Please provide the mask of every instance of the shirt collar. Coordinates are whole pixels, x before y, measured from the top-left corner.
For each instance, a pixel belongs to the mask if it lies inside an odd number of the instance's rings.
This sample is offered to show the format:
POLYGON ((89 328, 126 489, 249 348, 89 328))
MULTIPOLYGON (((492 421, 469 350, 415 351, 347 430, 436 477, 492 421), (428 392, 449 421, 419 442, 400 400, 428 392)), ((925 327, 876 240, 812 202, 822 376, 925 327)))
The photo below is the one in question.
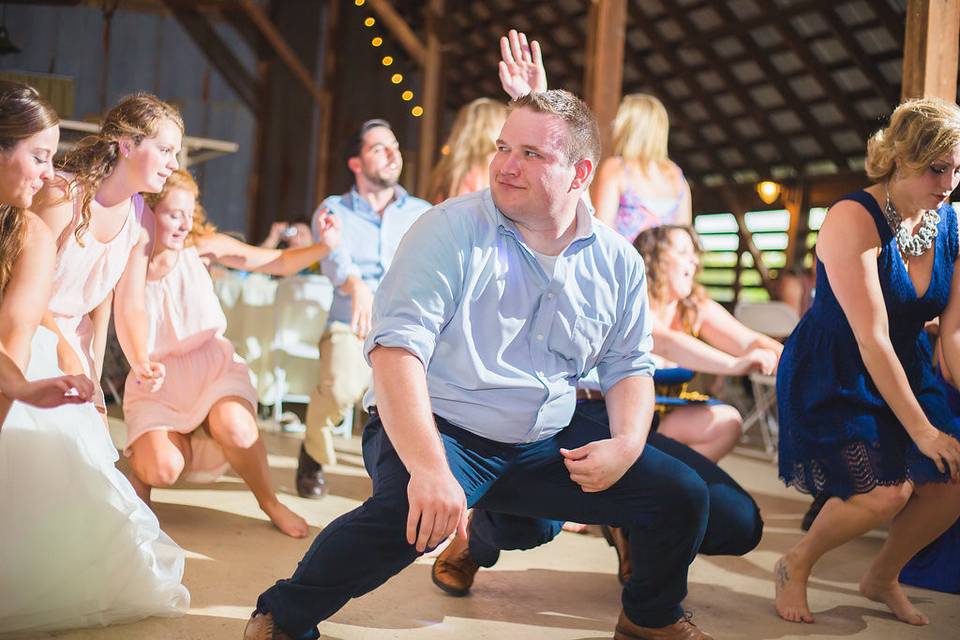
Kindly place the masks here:
MULTIPOLYGON (((595 226, 597 222, 593 215, 593 208, 581 197, 578 201, 576 209, 576 224, 575 235, 570 244, 561 254, 566 252, 572 246, 581 244, 595 237, 595 226)), ((488 187, 484 197, 493 213, 499 227, 513 234, 520 242, 525 244, 522 235, 513 221, 505 216, 501 212, 492 201, 492 195, 488 187)))
MULTIPOLYGON (((349 208, 355 211, 360 211, 371 214, 376 214, 368 202, 361 197, 357 189, 355 183, 346 195, 345 199, 347 199, 349 208)), ((401 186, 398 184, 394 186, 394 198, 388 203, 387 208, 394 206, 398 208, 402 208, 409 197, 409 193, 401 186)))

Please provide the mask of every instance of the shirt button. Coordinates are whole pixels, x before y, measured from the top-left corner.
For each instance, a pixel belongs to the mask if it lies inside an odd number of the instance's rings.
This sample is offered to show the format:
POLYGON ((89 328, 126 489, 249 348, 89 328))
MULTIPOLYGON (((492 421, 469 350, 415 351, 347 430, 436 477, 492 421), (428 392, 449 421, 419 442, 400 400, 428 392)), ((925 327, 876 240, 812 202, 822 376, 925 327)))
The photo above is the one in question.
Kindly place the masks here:
POLYGON ((548 292, 547 294, 547 298, 549 299, 553 299, 554 298, 554 294, 552 292, 548 292))
POLYGON ((538 334, 536 337, 536 338, 538 341, 542 341, 544 338, 543 334, 538 334))

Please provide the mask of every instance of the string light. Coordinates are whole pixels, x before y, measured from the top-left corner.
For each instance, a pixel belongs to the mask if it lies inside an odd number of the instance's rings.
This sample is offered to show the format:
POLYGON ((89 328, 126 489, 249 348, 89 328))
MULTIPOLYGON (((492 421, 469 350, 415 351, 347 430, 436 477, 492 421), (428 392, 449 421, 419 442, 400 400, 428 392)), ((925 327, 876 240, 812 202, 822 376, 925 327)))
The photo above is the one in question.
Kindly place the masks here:
MULTIPOLYGON (((409 102, 413 100, 415 95, 413 91, 405 88, 400 95, 401 99, 405 102, 409 102)), ((383 55, 381 58, 381 64, 385 67, 390 67, 395 63, 395 58, 391 55, 383 55)), ((420 105, 414 105, 410 110, 411 116, 419 118, 424 114, 424 108, 420 105)), ((370 43, 372 47, 377 48, 383 46, 384 42, 383 37, 377 35, 371 38, 370 43)), ((404 80, 403 74, 399 73, 393 73, 390 77, 390 82, 395 85, 400 85, 404 80)), ((374 27, 378 21, 372 16, 368 16, 363 19, 363 25, 368 28, 374 27)), ((364 6, 366 0, 354 0, 355 7, 360 7, 364 6)), ((448 154, 450 149, 445 146, 443 153, 448 154)))

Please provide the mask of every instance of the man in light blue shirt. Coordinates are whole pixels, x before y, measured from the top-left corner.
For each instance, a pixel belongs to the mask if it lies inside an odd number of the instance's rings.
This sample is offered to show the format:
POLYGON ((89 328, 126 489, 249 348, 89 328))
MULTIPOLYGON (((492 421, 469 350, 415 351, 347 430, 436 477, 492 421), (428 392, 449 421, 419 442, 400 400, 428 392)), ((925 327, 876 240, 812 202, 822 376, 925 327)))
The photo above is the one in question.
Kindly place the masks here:
POLYGON ((346 194, 327 197, 314 213, 312 226, 316 235, 320 219, 327 215, 335 215, 342 221, 342 242, 321 264, 323 274, 330 278, 335 288, 327 324, 319 345, 320 359, 317 385, 312 392, 307 410, 305 439, 299 456, 296 483, 299 496, 319 499, 327 490, 322 466, 336 463, 331 431, 360 400, 370 382, 370 372, 361 347, 369 329, 373 296, 391 262, 402 237, 412 225, 430 206, 426 201, 411 196, 397 183, 402 169, 402 157, 396 138, 386 120, 367 120, 356 132, 348 145, 347 164, 355 176, 355 184, 346 194))
POLYGON ((373 384, 364 401, 372 415, 364 434, 364 460, 373 480, 373 495, 362 506, 332 522, 318 537, 290 580, 282 580, 262 594, 248 628, 249 637, 317 638, 316 625, 353 598, 374 589, 455 530, 464 535, 467 508, 474 505, 500 513, 630 527, 635 570, 625 589, 617 639, 662 638, 709 639, 684 619, 680 603, 686 593, 686 573, 706 528, 707 489, 693 471, 670 456, 644 446, 653 410, 651 332, 642 260, 627 242, 593 218, 581 200, 600 154, 597 123, 584 103, 565 91, 547 91, 515 100, 490 167, 491 190, 446 201, 419 220, 406 236, 376 298, 372 330, 364 346, 373 369, 373 384), (577 380, 596 366, 609 413, 609 424, 574 416, 577 380))

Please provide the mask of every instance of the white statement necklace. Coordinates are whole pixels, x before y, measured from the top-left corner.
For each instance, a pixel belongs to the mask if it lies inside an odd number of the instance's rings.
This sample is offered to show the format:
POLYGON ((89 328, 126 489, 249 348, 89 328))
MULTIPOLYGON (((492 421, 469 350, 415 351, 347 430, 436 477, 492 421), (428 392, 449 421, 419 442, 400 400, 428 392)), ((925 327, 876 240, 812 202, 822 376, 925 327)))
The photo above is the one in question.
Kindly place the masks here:
POLYGON ((925 210, 922 215, 922 224, 916 234, 911 234, 904 224, 901 216, 893 206, 890 197, 888 187, 886 191, 886 201, 883 211, 884 216, 894 234, 899 250, 904 256, 915 257, 921 256, 930 249, 938 233, 937 225, 940 221, 940 217, 936 210, 925 210))

